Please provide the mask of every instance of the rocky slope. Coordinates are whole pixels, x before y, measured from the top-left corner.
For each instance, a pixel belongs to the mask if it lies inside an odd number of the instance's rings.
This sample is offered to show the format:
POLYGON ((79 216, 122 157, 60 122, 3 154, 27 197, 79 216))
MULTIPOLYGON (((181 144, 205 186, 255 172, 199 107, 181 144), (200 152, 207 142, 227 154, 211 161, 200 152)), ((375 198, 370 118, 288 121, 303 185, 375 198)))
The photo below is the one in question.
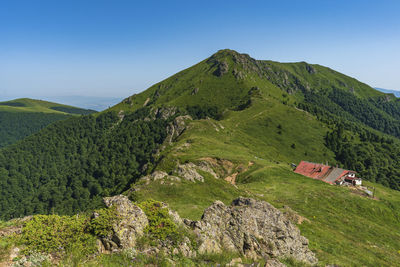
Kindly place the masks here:
POLYGON ((209 207, 205 211, 200 221, 192 221, 186 220, 185 223, 191 227, 200 238, 201 244, 198 252, 219 253, 225 250, 229 250, 238 252, 246 257, 256 259, 260 257, 274 258, 289 257, 311 264, 316 264, 317 260, 313 252, 308 249, 308 241, 305 237, 300 235, 299 229, 288 220, 281 212, 265 201, 257 201, 253 199, 240 197, 234 200, 229 207, 220 201, 216 201, 209 207))
MULTIPOLYGON (((318 261, 314 254, 308 247, 308 241, 305 237, 300 235, 299 229, 288 220, 284 214, 265 201, 259 201, 249 198, 236 198, 230 206, 225 206, 221 201, 216 201, 205 210, 201 220, 193 221, 186 219, 181 219, 177 213, 169 209, 167 205, 162 203, 159 208, 168 211, 168 215, 177 227, 184 229, 186 234, 176 244, 168 240, 143 245, 143 238, 149 234, 148 229, 151 218, 137 205, 129 200, 126 196, 119 195, 112 197, 105 198, 104 201, 108 209, 112 209, 115 217, 110 230, 106 236, 99 237, 97 244, 98 253, 115 253, 130 251, 136 255, 171 255, 170 263, 174 266, 173 255, 180 254, 187 258, 194 258, 203 254, 214 254, 230 252, 244 257, 254 262, 264 261, 267 266, 285 266, 278 260, 289 258, 314 266, 318 261), (194 236, 197 241, 197 246, 188 238, 194 236)), ((31 254, 25 254, 23 247, 14 247, 10 252, 10 260, 18 259, 25 266, 29 265, 31 254)), ((26 230, 22 224, 20 226, 2 230, 0 233, 3 236, 19 235, 26 230)), ((42 254, 43 258, 49 259, 56 265, 58 259, 53 255, 42 254)), ((240 266, 241 259, 233 261, 232 266, 240 266)), ((98 219, 101 215, 94 212, 91 220, 98 219)), ((31 221, 32 217, 23 219, 22 223, 31 221)), ((11 266, 10 263, 5 262, 3 266, 11 266)), ((167 226, 159 225, 158 227, 162 228, 167 226)))

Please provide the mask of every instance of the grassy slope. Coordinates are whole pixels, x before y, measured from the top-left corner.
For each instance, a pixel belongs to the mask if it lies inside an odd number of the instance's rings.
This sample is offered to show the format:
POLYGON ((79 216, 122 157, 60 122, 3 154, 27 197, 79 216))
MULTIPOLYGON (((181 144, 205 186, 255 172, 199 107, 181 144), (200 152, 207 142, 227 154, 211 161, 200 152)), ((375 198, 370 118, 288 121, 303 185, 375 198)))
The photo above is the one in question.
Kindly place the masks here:
POLYGON ((177 143, 165 151, 170 160, 195 161, 203 157, 210 157, 228 159, 237 164, 246 164, 250 161, 256 163, 246 172, 241 174, 238 179, 237 188, 221 179, 219 180, 207 175, 205 183, 195 183, 185 182, 168 185, 155 182, 141 188, 135 195, 138 200, 152 198, 166 202, 184 217, 199 219, 204 209, 217 199, 229 204, 234 198, 240 195, 266 200, 278 208, 287 205, 310 221, 299 225, 302 232, 310 241, 310 248, 316 252, 322 264, 334 263, 343 266, 391 266, 393 262, 400 262, 399 245, 400 232, 398 226, 400 222, 400 193, 375 184, 367 184, 377 188, 378 200, 369 199, 353 193, 350 189, 333 186, 295 174, 288 166, 288 162, 297 162, 302 159, 315 160, 321 159, 332 160, 332 155, 322 149, 324 130, 314 118, 305 113, 278 103, 271 105, 270 109, 265 109, 261 102, 242 112, 232 112, 224 121, 204 120, 193 122, 177 143), (282 134, 275 133, 277 122, 282 123, 282 134), (188 140, 192 144, 186 149, 178 148, 188 140), (270 121, 269 126, 262 127, 264 120, 270 121), (296 142, 296 150, 290 147, 291 142, 296 142), (306 149, 309 156, 303 155, 306 149), (310 147, 301 143, 315 145, 310 147), (260 110, 266 111, 260 114, 260 110), (277 147, 281 148, 278 152, 277 147))
MULTIPOLYGON (((157 106, 167 105, 182 106, 197 104, 202 105, 207 104, 226 108, 234 106, 239 99, 247 94, 248 90, 252 87, 268 88, 268 94, 278 98, 282 97, 282 90, 308 88, 315 90, 329 90, 333 87, 347 91, 353 91, 355 95, 361 98, 372 98, 384 96, 385 94, 376 90, 369 86, 350 77, 323 66, 303 62, 293 63, 282 63, 271 61, 255 60, 244 54, 240 54, 231 50, 221 50, 209 58, 166 79, 152 86, 144 92, 131 96, 110 109, 120 111, 120 110, 129 111, 143 107, 145 103, 157 106), (227 73, 219 77, 213 74, 218 68, 219 62, 226 62, 228 66, 227 73), (234 72, 241 72, 241 78, 235 78, 234 72), (308 71, 309 67, 314 69, 314 74, 308 71), (198 93, 193 94, 194 89, 198 89, 198 93), (279 85, 280 88, 271 85, 279 85)), ((295 101, 301 101, 301 94, 296 94, 295 101)))
POLYGON ((85 110, 78 108, 74 107, 46 101, 32 99, 26 98, 20 98, 22 99, 17 99, 9 101, 0 102, 0 111, 15 112, 35 112, 64 114, 65 115, 70 113, 59 111, 51 108, 56 107, 69 108, 73 110, 85 110))
MULTIPOLYGON (((164 152, 166 159, 159 165, 159 169, 171 171, 173 166, 172 162, 196 161, 204 157, 227 159, 235 163, 247 165, 250 161, 255 163, 248 171, 240 175, 236 188, 224 181, 207 176, 205 183, 195 183, 183 182, 170 185, 155 182, 146 186, 141 185, 135 196, 138 200, 153 198, 167 202, 184 217, 199 219, 203 210, 217 198, 227 204, 239 195, 249 196, 265 200, 280 208, 287 205, 310 221, 299 225, 302 232, 310 241, 310 248, 316 253, 322 264, 338 264, 342 266, 390 266, 400 261, 400 232, 398 226, 400 222, 400 193, 373 183, 368 185, 376 187, 379 200, 374 200, 359 196, 349 189, 333 186, 295 174, 289 167, 289 163, 304 160, 335 163, 334 156, 324 145, 324 136, 329 129, 309 114, 294 107, 293 103, 302 97, 296 94, 284 96, 281 90, 262 77, 250 73, 244 82, 230 88, 240 87, 249 89, 256 84, 261 90, 260 96, 253 99, 252 107, 241 111, 226 111, 223 121, 216 121, 211 119, 194 121, 174 146, 167 148, 164 152), (189 148, 182 148, 184 143, 190 143, 189 148)), ((142 95, 133 96, 132 105, 122 104, 115 109, 132 109, 142 106, 146 99, 151 97, 161 84, 167 84, 171 91, 166 94, 176 95, 180 91, 180 97, 154 101, 159 105, 167 103, 178 105, 195 101, 185 88, 194 88, 187 81, 182 85, 178 77, 174 76, 156 85, 142 95), (175 80, 177 88, 173 86, 175 80)), ((310 78, 305 82, 324 84, 324 79, 335 80, 339 87, 353 87, 359 98, 381 96, 375 90, 344 75, 337 76, 335 72, 327 68, 313 65, 319 76, 314 80, 310 78)), ((304 74, 304 63, 282 64, 292 75, 304 74)), ((233 78, 228 74, 217 79, 224 79, 234 85, 233 78)), ((216 94, 204 87, 205 94, 216 94)), ((207 77, 199 78, 203 84, 207 82, 207 77)), ((209 77, 209 84, 217 77, 209 77)), ((197 72, 194 68, 185 72, 197 72)), ((202 98, 196 95, 197 99, 201 103, 202 98)))
POLYGON ((346 90, 346 91, 353 90, 356 96, 363 98, 366 98, 384 96, 385 94, 353 78, 338 72, 327 67, 316 64, 309 64, 305 62, 287 63, 283 63, 271 61, 260 61, 266 64, 271 65, 280 70, 283 70, 291 74, 301 81, 301 83, 310 85, 308 86, 316 90, 325 90, 332 87, 332 86, 346 90), (307 66, 311 67, 316 71, 313 75, 307 71, 307 66))
POLYGON ((157 168, 171 171, 175 162, 196 161, 204 157, 210 157, 230 160, 236 165, 254 162, 253 166, 238 177, 238 184, 234 186, 222 180, 206 175, 204 183, 179 182, 171 185, 154 182, 147 185, 140 185, 140 190, 135 193, 136 200, 142 200, 151 198, 166 202, 183 217, 199 219, 204 209, 217 199, 228 204, 239 195, 252 197, 268 201, 278 208, 287 205, 310 221, 299 225, 302 232, 310 241, 310 248, 316 252, 322 266, 327 263, 345 266, 390 266, 400 261, 399 233, 400 193, 374 184, 379 200, 368 199, 357 195, 348 189, 333 186, 295 174, 291 170, 288 164, 302 160, 334 162, 334 154, 324 147, 324 137, 328 129, 311 115, 294 107, 294 102, 301 101, 302 97, 298 92, 289 95, 273 84, 274 80, 283 85, 286 73, 288 88, 298 79, 304 86, 309 85, 323 90, 333 84, 337 87, 349 91, 351 87, 360 98, 373 97, 382 95, 371 88, 358 82, 351 78, 317 65, 311 65, 318 71, 313 75, 308 72, 306 63, 280 63, 264 61, 256 65, 244 58, 244 64, 236 64, 230 52, 225 50, 214 56, 220 61, 227 61, 230 70, 220 78, 212 74, 217 68, 214 61, 206 60, 153 86, 144 92, 126 99, 111 110, 128 112, 140 108, 146 103, 153 106, 172 105, 182 107, 193 104, 205 105, 211 104, 225 110, 223 121, 208 119, 193 121, 177 142, 162 152, 165 158, 157 168), (253 98, 251 107, 242 111, 229 110, 247 96, 249 90, 256 85, 259 89, 259 95, 253 98), (242 72, 242 79, 235 79, 232 71, 242 72), (197 87, 199 92, 192 95, 197 87), (183 144, 191 144, 186 149, 183 144))

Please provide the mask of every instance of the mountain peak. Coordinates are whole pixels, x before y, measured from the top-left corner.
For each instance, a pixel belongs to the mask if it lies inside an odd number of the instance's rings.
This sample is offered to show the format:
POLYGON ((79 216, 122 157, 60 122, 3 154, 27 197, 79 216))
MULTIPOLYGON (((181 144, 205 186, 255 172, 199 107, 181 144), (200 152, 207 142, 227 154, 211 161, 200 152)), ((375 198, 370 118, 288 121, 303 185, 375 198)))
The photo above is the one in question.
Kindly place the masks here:
POLYGON ((250 59, 252 58, 247 54, 243 54, 238 52, 234 50, 228 49, 222 49, 220 50, 219 50, 210 57, 210 59, 226 59, 230 58, 233 59, 243 57, 250 59))

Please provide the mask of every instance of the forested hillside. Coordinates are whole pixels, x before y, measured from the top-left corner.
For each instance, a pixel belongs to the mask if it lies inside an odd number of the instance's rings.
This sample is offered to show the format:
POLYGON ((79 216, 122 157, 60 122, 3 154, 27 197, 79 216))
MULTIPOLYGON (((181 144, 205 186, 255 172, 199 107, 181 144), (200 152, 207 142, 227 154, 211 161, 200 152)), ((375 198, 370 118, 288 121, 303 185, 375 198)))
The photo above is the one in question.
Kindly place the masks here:
MULTIPOLYGON (((72 118, 56 123, 19 143, 0 150, 0 213, 2 218, 11 218, 28 214, 57 212, 70 214, 77 211, 89 209, 100 204, 100 197, 121 193, 141 176, 160 166, 170 166, 168 171, 173 171, 177 163, 174 154, 158 154, 157 150, 167 134, 167 126, 175 116, 189 114, 194 120, 212 123, 226 146, 225 150, 239 157, 244 153, 258 157, 288 164, 302 160, 322 162, 328 161, 359 172, 364 178, 399 190, 399 161, 397 155, 400 146, 399 135, 399 103, 393 99, 356 80, 322 66, 303 63, 282 63, 254 60, 247 55, 228 50, 222 50, 205 60, 151 87, 138 95, 133 95, 114 107, 99 114, 72 118), (174 112, 154 117, 154 112, 164 108, 174 112), (227 121, 231 126, 218 127, 227 121)), ((212 147, 204 146, 203 157, 212 155, 212 147)), ((188 146, 196 146, 192 139, 188 146)), ((199 133, 205 129, 198 128, 199 133)))
POLYGON ((56 121, 63 120, 74 115, 81 115, 94 113, 96 111, 83 109, 50 102, 30 99, 24 98, 26 99, 18 99, 4 102, 0 102, 0 148, 14 143, 42 129, 48 125, 56 121))
MULTIPOLYGON (((278 217, 287 216, 298 226, 322 265, 355 266, 390 266, 399 261, 398 244, 399 237, 400 187, 400 113, 399 102, 392 96, 383 94, 356 80, 325 67, 304 63, 283 63, 256 60, 247 55, 228 50, 222 50, 201 62, 100 113, 72 117, 54 123, 16 143, 0 149, 0 220, 35 214, 58 214, 34 217, 33 223, 24 228, 22 244, 49 252, 48 247, 60 252, 61 245, 54 247, 57 242, 68 245, 78 240, 79 252, 64 250, 67 264, 81 262, 90 265, 122 265, 128 261, 124 255, 113 253, 107 256, 94 256, 82 248, 95 248, 95 239, 100 234, 103 238, 112 227, 113 209, 92 211, 102 206, 102 197, 122 194, 139 203, 157 203, 150 211, 149 223, 158 239, 171 229, 172 223, 168 214, 157 211, 166 206, 153 200, 165 202, 183 218, 199 221, 204 210, 217 200, 227 204, 239 196, 243 196, 266 201, 282 211, 278 217), (358 171, 363 180, 363 185, 374 192, 373 198, 359 188, 332 185, 294 173, 291 166, 301 161, 322 162, 358 171), (72 215, 81 212, 78 216, 57 216, 63 214, 72 215), (52 233, 62 233, 66 240, 52 233)), ((14 240, 0 238, 0 260, 3 252, 9 253, 14 240)), ((71 110, 50 105, 43 109, 52 114, 71 110)), ((200 262, 221 262, 208 260, 209 255, 199 254, 200 262)), ((288 259, 279 259, 291 266, 304 266, 288 259)), ((17 102, 5 108, 29 108, 17 102)), ((235 256, 221 252, 230 260, 235 256)), ((0 225, 16 224, 14 220, 0 225)), ((139 240, 145 243, 155 240, 139 240)), ((181 262, 188 263, 185 256, 181 262)))
POLYGON ((57 122, 36 134, 27 138, 23 142, 0 150, 0 213, 2 218, 11 218, 31 214, 54 212, 68 214, 81 210, 86 210, 101 205, 101 196, 113 195, 122 192, 143 173, 143 166, 153 163, 152 153, 164 139, 166 135, 166 121, 158 119, 150 121, 144 121, 144 116, 148 116, 148 109, 134 113, 128 116, 120 123, 117 115, 112 112, 102 114, 96 117, 91 115, 78 118, 71 118, 65 121, 57 122))

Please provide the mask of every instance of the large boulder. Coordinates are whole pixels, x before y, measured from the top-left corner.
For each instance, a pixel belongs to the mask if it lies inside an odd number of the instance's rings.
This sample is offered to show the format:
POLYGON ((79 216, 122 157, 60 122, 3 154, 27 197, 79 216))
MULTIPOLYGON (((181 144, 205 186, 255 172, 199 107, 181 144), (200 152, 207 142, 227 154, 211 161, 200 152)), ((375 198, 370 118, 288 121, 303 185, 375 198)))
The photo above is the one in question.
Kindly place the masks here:
POLYGON ((127 197, 122 195, 117 196, 109 197, 104 198, 104 202, 108 208, 114 207, 116 211, 116 216, 119 218, 113 224, 112 229, 112 233, 107 237, 101 240, 104 246, 105 250, 111 251, 135 247, 136 243, 136 240, 144 234, 144 229, 148 224, 148 220, 144 212, 137 206, 132 203, 127 197))
POLYGON ((301 236, 298 228, 294 225, 277 209, 268 203, 263 201, 258 201, 253 199, 240 197, 234 200, 229 207, 220 201, 214 202, 210 207, 206 209, 200 221, 193 221, 185 220, 185 223, 189 225, 200 238, 200 242, 199 253, 216 253, 226 250, 237 252, 247 257, 255 259, 260 257, 267 258, 292 257, 297 260, 305 262, 309 264, 316 264, 317 260, 314 254, 308 247, 308 241, 305 237, 301 236))

